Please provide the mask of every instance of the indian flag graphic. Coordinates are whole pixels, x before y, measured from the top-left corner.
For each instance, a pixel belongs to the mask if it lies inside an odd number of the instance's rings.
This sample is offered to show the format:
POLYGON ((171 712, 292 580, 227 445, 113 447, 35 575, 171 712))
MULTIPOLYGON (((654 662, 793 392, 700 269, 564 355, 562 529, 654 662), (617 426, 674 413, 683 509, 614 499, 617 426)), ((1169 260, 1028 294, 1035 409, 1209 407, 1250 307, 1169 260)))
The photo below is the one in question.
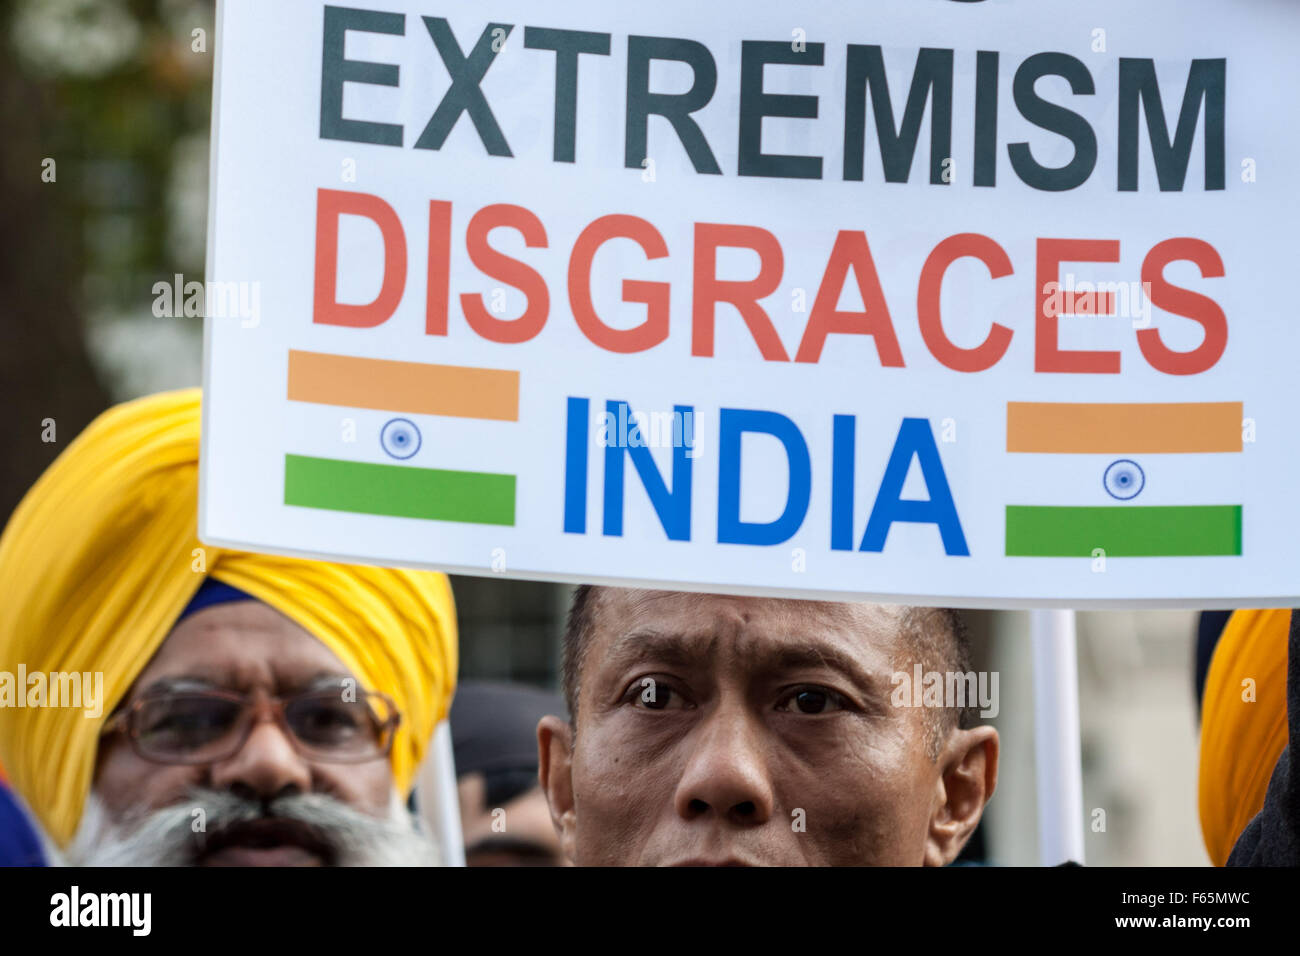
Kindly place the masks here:
POLYGON ((1007 407, 1007 452, 1021 454, 1118 456, 1097 476, 1111 503, 1103 505, 1007 505, 1005 511, 1006 555, 1026 557, 1090 557, 1099 547, 1110 557, 1237 556, 1242 555, 1242 505, 1234 504, 1140 505, 1129 503, 1143 491, 1146 476, 1136 456, 1167 454, 1218 454, 1242 452, 1243 402, 1149 403, 1056 403, 1008 402, 1007 407))
MULTIPOLYGON (((409 418, 394 417, 384 425, 379 438, 383 449, 396 463, 389 464, 285 454, 284 500, 286 505, 377 515, 510 526, 515 524, 516 475, 430 468, 400 463, 414 457, 423 443, 420 426, 409 418)), ((415 416, 441 416, 518 422, 519 373, 515 371, 385 360, 294 350, 289 352, 287 399, 293 401, 383 411, 415 416)))

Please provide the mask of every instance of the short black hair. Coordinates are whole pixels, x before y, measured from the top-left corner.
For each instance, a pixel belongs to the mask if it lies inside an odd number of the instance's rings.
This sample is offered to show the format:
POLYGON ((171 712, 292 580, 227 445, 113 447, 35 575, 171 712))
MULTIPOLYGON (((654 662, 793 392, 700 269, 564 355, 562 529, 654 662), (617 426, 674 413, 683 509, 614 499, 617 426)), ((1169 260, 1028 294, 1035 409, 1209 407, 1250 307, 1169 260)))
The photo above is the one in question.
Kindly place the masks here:
MULTIPOLYGON (((907 607, 902 613, 901 626, 915 657, 925 671, 968 673, 972 671, 969 630, 963 615, 953 608, 907 607)), ((562 680, 564 698, 576 732, 581 672, 589 640, 594 629, 599 592, 605 588, 583 584, 575 589, 569 610, 563 643, 562 680)), ((929 740, 931 755, 937 757, 941 742, 954 727, 968 729, 978 723, 978 701, 967 700, 965 706, 934 708, 936 720, 931 721, 929 740)))
POLYGON ((562 673, 562 689, 568 711, 576 727, 577 703, 581 668, 595 619, 594 609, 597 587, 590 585, 581 585, 576 588, 573 594, 567 619, 563 642, 562 673))
MULTIPOLYGON (((936 671, 942 673, 968 674, 972 672, 970 633, 965 617, 959 610, 951 608, 908 607, 903 615, 902 626, 906 637, 924 672, 936 671)), ((968 729, 977 725, 979 714, 979 702, 971 695, 962 707, 936 708, 941 719, 936 729, 938 739, 934 742, 936 747, 943 737, 954 727, 968 729)))

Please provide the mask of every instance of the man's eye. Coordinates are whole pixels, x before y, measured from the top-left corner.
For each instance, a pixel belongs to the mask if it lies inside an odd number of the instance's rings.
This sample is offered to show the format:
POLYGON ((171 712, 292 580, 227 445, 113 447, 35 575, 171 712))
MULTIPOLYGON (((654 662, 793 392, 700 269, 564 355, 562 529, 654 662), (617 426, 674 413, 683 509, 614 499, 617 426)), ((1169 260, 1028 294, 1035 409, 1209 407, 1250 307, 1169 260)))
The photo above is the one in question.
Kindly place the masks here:
POLYGON ((632 701, 633 706, 654 710, 681 709, 685 707, 685 698, 663 682, 650 678, 643 678, 631 687, 632 701))
POLYGON ((805 687, 796 689, 782 700, 777 709, 792 712, 812 715, 826 713, 844 709, 844 702, 841 696, 827 689, 818 687, 805 687))

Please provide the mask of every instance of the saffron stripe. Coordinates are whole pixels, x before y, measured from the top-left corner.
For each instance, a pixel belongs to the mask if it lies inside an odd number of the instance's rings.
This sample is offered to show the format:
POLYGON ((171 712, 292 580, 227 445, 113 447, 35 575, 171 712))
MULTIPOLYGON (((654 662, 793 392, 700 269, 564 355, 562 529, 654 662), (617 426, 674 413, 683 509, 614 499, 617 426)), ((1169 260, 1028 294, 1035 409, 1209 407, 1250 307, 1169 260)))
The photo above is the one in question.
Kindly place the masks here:
POLYGON ((1007 402, 1007 451, 1034 453, 1097 453, 1106 454, 1242 452, 1243 402, 1166 403, 1061 403, 1007 402))
POLYGON ((288 399, 296 401, 420 414, 509 421, 518 421, 520 376, 518 371, 376 359, 296 350, 290 350, 288 362, 288 399))

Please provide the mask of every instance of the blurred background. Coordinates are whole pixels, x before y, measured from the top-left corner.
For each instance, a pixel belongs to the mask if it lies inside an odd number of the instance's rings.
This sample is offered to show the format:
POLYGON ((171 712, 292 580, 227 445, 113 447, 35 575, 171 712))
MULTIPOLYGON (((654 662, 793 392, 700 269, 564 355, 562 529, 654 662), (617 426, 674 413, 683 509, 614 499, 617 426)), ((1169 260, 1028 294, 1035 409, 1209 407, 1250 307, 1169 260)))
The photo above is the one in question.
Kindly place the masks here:
MULTIPOLYGON (((0 166, 0 408, 0 517, 5 517, 48 463, 96 414, 114 402, 200 382, 202 319, 154 317, 155 282, 203 280, 214 4, 200 0, 11 0, 0 6, 0 104, 6 128, 0 166)), ((1086 849, 1089 865, 1206 865, 1196 810, 1197 720, 1194 675, 1195 612, 1087 612, 1078 615, 1086 849), (1105 810, 1105 831, 1092 829, 1096 809, 1105 810)), ((990 805, 976 850, 993 864, 1037 864, 1032 685, 1027 613, 970 612, 978 668, 999 671, 1002 768, 998 793, 990 805)), ((519 681, 550 689, 558 688, 559 644, 570 589, 564 586, 457 576, 453 581, 462 630, 461 677, 519 681)))

